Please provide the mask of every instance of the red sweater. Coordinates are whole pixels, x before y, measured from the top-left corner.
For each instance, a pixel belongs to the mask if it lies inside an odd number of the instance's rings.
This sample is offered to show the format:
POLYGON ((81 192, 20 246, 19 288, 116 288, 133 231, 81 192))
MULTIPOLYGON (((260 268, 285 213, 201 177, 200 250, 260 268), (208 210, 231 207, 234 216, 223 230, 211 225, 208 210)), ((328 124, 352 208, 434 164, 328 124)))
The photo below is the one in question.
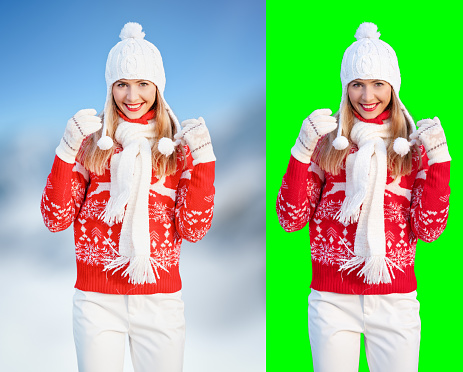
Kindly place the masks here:
MULTIPOLYGON (((277 199, 277 212, 281 226, 288 232, 302 229, 309 221, 312 268, 312 278, 311 287, 315 290, 349 294, 374 294, 407 293, 415 290, 417 286, 414 270, 414 262, 417 239, 431 242, 438 238, 446 226, 449 204, 449 194, 450 162, 433 164, 429 168, 425 151, 421 146, 422 166, 419 168, 419 156, 413 156, 413 171, 408 175, 400 177, 394 182, 389 173, 384 197, 384 216, 385 224, 386 246, 386 254, 403 272, 394 268, 392 283, 371 285, 364 283, 364 278, 357 276, 358 269, 351 272, 338 270, 344 259, 352 258, 357 222, 346 226, 338 222, 334 217, 339 210, 345 197, 345 160, 339 175, 323 172, 313 160, 310 164, 301 163, 291 156, 277 199)), ((354 145, 350 152, 359 150, 354 145)))
MULTIPOLYGON (((160 279, 154 284, 133 285, 128 282, 128 277, 122 277, 121 270, 116 272, 103 270, 105 264, 116 257, 122 223, 109 226, 98 217, 104 210, 110 195, 110 171, 108 165, 103 175, 98 175, 85 169, 79 162, 69 164, 56 157, 42 197, 41 208, 44 221, 47 227, 53 232, 62 231, 74 223, 74 228, 77 268, 77 281, 75 287, 81 290, 115 294, 139 294, 172 293, 181 289, 181 281, 179 271, 180 246, 183 238, 193 243, 200 240, 210 228, 213 211, 215 189, 213 184, 214 180, 215 162, 193 165, 189 149, 185 145, 186 165, 184 165, 184 157, 178 152, 176 173, 167 177, 161 186, 153 171, 149 201, 149 211, 151 242, 151 256, 169 271, 159 270, 160 279)), ((116 149, 116 153, 122 151, 120 144, 116 149)))

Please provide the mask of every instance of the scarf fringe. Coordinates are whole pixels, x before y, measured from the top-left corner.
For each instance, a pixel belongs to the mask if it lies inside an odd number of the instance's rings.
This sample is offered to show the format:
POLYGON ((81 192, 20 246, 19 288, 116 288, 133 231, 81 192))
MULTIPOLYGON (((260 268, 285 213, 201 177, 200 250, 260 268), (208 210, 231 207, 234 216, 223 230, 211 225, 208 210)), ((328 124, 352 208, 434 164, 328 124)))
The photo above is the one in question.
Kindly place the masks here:
POLYGON ((359 277, 364 276, 364 283, 370 284, 391 283, 395 276, 392 269, 395 268, 403 272, 403 270, 394 263, 387 257, 382 255, 377 255, 368 257, 355 256, 349 259, 346 259, 344 263, 340 266, 339 271, 348 270, 348 274, 352 271, 359 268, 364 265, 361 270, 357 274, 359 277))
POLYGON ((147 256, 138 256, 130 257, 120 256, 110 262, 105 266, 103 271, 109 271, 114 270, 113 274, 128 265, 128 266, 122 273, 123 278, 129 276, 129 282, 136 285, 149 283, 150 284, 156 283, 159 278, 158 268, 160 268, 167 272, 169 272, 165 267, 157 262, 154 258, 147 256))
POLYGON ((365 198, 366 194, 366 190, 361 190, 351 197, 346 197, 339 211, 335 214, 335 218, 340 222, 345 225, 354 223, 358 222, 360 214, 360 208, 365 198))
POLYGON ((130 195, 130 191, 125 191, 116 198, 110 198, 108 202, 104 211, 100 215, 100 219, 109 225, 116 223, 122 223, 124 218, 127 202, 130 195))
POLYGON ((113 274, 121 269, 130 263, 130 257, 120 256, 115 259, 111 261, 112 260, 107 260, 110 261, 108 264, 106 264, 103 271, 110 271, 114 269, 113 274))

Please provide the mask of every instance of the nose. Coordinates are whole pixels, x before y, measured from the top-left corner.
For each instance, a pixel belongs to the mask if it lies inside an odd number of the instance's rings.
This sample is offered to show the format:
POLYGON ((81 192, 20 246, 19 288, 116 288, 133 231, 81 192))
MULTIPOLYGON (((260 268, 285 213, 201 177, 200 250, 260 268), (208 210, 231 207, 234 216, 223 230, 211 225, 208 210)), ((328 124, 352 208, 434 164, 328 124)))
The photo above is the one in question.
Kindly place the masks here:
POLYGON ((129 86, 127 92, 127 100, 130 102, 135 102, 138 100, 139 96, 139 95, 137 87, 131 86, 129 86))
POLYGON ((373 101, 374 99, 374 95, 372 87, 368 86, 370 85, 365 85, 362 92, 362 98, 365 103, 369 103, 373 101))

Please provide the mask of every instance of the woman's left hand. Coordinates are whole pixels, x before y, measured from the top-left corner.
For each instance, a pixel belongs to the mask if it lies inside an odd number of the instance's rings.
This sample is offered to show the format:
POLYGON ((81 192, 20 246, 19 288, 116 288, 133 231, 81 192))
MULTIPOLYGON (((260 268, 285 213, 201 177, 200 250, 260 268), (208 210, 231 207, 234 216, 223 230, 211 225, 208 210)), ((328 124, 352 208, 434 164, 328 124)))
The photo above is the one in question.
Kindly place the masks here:
POLYGON ((203 118, 199 117, 198 119, 189 119, 182 122, 181 124, 183 128, 181 132, 176 134, 174 138, 181 141, 182 143, 186 143, 189 147, 193 158, 193 165, 200 163, 204 163, 216 161, 216 158, 213 151, 210 135, 203 118))
POLYGON ((439 119, 436 117, 433 119, 424 119, 417 122, 418 130, 410 135, 410 138, 422 143, 425 149, 429 160, 427 164, 431 165, 435 163, 440 163, 447 162, 451 160, 444 132, 439 119))

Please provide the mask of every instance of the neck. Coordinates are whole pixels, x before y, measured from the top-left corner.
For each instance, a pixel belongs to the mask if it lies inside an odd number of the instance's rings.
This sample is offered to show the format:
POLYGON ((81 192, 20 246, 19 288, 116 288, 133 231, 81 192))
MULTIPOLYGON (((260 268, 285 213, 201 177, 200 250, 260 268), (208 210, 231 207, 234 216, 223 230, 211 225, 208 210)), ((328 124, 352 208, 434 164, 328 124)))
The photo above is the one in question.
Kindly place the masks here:
POLYGON ((388 109, 384 111, 376 117, 372 119, 366 119, 364 118, 354 110, 354 115, 361 121, 368 123, 383 124, 384 122, 384 120, 388 119, 390 115, 390 110, 388 109))
POLYGON ((154 109, 149 111, 145 114, 139 118, 135 119, 131 119, 126 116, 123 112, 118 109, 117 108, 118 115, 123 119, 128 122, 133 123, 144 124, 148 124, 148 120, 150 120, 154 118, 155 116, 155 111, 154 109))

